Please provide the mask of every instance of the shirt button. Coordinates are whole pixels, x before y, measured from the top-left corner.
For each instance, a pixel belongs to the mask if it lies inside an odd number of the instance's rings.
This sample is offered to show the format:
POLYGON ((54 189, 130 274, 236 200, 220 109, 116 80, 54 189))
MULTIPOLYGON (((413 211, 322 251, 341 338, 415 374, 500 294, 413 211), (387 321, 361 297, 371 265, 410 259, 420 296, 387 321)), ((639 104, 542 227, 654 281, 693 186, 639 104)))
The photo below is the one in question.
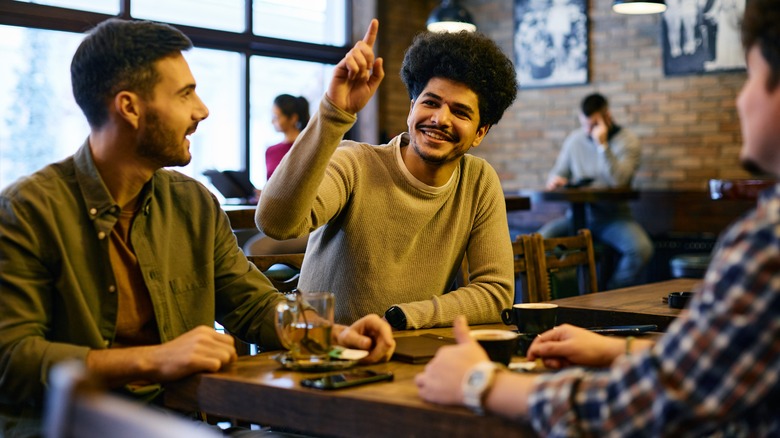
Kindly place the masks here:
POLYGON ((93 216, 97 214, 97 209, 95 208, 91 208, 89 211, 90 215, 94 215, 93 216))
POLYGON ((100 240, 104 239, 106 237, 106 233, 102 231, 100 231, 97 236, 100 240))
POLYGON ((116 207, 111 207, 110 210, 111 213, 115 213, 117 209, 116 207))
POLYGON ((114 285, 110 285, 112 286, 109 286, 108 290, 110 293, 114 293, 116 291, 116 287, 114 285))
POLYGON ((110 345, 110 341, 106 339, 105 341, 104 339, 104 343, 105 347, 109 347, 110 345))

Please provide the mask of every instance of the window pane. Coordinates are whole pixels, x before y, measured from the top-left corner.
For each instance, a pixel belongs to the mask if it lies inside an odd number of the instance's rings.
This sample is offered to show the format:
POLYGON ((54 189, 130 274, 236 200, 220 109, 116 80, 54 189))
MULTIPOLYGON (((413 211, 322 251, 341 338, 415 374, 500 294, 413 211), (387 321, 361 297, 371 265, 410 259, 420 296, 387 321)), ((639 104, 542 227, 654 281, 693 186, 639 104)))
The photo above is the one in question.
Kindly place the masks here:
POLYGON ((239 0, 132 0, 131 5, 131 13, 133 17, 178 24, 236 32, 243 32, 245 28, 245 0, 239 0))
POLYGON ((334 66, 333 65, 255 56, 250 59, 250 158, 250 177, 254 185, 260 189, 266 182, 265 151, 267 147, 282 142, 284 135, 275 131, 271 122, 273 101, 278 94, 288 94, 305 97, 309 101, 310 115, 315 112, 330 80, 334 66))
POLYGON ((89 134, 88 124, 72 95, 69 70, 71 58, 84 35, 79 34, 5 26, 0 26, 0 83, 0 157, 0 190, 21 176, 27 175, 50 163, 62 159, 75 152, 89 134))
POLYGON ((241 79, 243 68, 243 55, 233 52, 195 48, 183 53, 197 82, 196 91, 208 108, 209 114, 208 118, 200 123, 195 134, 190 137, 192 160, 186 167, 175 169, 206 183, 218 197, 220 193, 212 187, 202 172, 208 169, 240 169, 244 167, 242 163, 243 140, 241 135, 242 117, 241 79))
POLYGON ((257 35, 328 45, 343 46, 346 41, 346 11, 345 0, 253 0, 253 32, 257 35))
POLYGON ((16 0, 21 2, 32 3, 67 8, 115 15, 119 13, 119 0, 26 0, 16 0))

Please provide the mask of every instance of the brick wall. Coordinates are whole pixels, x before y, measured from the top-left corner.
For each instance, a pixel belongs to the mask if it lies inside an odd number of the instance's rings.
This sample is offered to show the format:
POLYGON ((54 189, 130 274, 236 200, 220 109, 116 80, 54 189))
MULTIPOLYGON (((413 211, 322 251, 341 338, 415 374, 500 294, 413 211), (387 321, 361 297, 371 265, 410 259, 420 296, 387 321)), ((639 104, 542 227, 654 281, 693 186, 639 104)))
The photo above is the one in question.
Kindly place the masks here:
MULTIPOLYGON (((643 146, 643 161, 634 185, 643 189, 705 190, 707 179, 747 177, 737 164, 741 140, 734 100, 745 78, 744 72, 664 77, 660 41, 661 15, 624 16, 611 12, 612 0, 589 0, 590 33, 590 81, 587 85, 525 90, 521 87, 517 100, 473 154, 484 157, 497 169, 505 190, 541 188, 565 137, 573 129, 578 128, 577 107, 583 96, 594 91, 603 92, 610 100, 613 115, 617 122, 629 127, 639 135, 643 146)), ((416 33, 423 30, 428 15, 439 0, 379 0, 377 10, 380 20, 379 53, 385 60, 386 78, 380 90, 379 137, 385 139, 405 130, 409 99, 398 75, 404 51, 416 33)), ((480 31, 494 39, 510 57, 513 52, 513 0, 462 0, 463 4, 472 14, 480 31)))

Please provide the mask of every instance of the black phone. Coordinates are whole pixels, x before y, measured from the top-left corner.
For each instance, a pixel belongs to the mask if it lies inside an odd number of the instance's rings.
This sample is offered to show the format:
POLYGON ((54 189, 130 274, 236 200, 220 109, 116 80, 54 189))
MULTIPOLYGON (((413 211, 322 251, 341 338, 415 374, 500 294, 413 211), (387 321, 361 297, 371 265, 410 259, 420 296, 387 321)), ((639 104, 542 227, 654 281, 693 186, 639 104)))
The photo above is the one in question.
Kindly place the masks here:
POLYGON ((304 379, 300 382, 302 386, 312 388, 324 390, 328 390, 344 388, 375 382, 384 381, 392 381, 394 376, 391 372, 378 372, 371 370, 356 370, 343 373, 321 376, 304 379))
POLYGON ((624 326, 591 327, 587 329, 596 333, 607 335, 634 335, 644 333, 650 331, 657 331, 658 329, 657 325, 626 325, 624 326))

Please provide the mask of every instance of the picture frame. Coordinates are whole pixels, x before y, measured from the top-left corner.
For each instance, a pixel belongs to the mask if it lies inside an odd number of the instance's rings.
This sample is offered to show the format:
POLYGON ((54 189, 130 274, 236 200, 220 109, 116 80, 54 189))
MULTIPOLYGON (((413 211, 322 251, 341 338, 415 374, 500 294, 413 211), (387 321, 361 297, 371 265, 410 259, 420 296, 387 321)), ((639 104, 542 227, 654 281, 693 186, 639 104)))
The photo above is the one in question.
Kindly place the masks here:
POLYGON ((667 8, 661 20, 661 40, 664 70, 666 76, 710 73, 745 70, 745 59, 740 38, 740 23, 748 0, 666 0, 667 8))
POLYGON ((514 0, 514 50, 517 78, 521 88, 531 88, 586 84, 589 80, 589 45, 587 0, 514 0))

